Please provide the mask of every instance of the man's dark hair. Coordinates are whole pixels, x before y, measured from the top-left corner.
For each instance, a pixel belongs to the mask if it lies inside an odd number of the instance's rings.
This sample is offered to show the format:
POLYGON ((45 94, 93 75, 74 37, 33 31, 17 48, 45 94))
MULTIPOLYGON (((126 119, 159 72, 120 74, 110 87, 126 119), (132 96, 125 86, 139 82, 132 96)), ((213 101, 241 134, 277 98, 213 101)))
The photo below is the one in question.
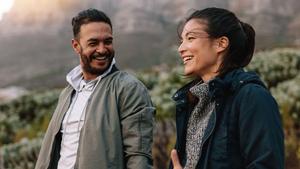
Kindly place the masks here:
POLYGON ((85 10, 78 13, 78 15, 72 18, 73 34, 74 38, 77 38, 80 31, 80 29, 81 25, 90 23, 91 22, 103 22, 109 24, 112 30, 112 26, 111 21, 107 15, 103 12, 96 9, 91 8, 86 10, 85 10))

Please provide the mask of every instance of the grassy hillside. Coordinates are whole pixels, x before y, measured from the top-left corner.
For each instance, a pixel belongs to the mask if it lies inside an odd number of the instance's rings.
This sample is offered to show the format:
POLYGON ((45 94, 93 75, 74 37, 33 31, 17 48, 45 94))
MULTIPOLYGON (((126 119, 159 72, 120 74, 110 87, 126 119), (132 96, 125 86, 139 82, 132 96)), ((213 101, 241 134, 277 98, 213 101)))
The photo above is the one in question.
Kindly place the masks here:
MULTIPOLYGON (((32 169, 34 165, 39 149, 41 143, 41 139, 47 127, 50 118, 56 104, 60 89, 55 90, 35 91, 9 103, 0 105, 0 154, 1 159, 0 166, 10 169, 25 168, 32 169)), ((271 92, 278 102, 284 127, 285 140, 286 169, 298 169, 300 162, 300 145, 299 141, 300 137, 300 78, 299 74, 300 70, 300 50, 294 49, 276 49, 270 51, 260 52, 256 54, 252 62, 247 68, 247 70, 254 71, 258 73, 267 85, 271 92)), ((146 71, 141 71, 137 74, 140 80, 143 81, 149 90, 153 101, 157 109, 156 117, 157 121, 154 133, 154 141, 153 154, 155 169, 160 169, 167 168, 170 150, 174 145, 175 137, 174 108, 174 104, 170 97, 181 86, 189 80, 182 76, 181 66, 175 65, 172 66, 162 65, 146 71)))

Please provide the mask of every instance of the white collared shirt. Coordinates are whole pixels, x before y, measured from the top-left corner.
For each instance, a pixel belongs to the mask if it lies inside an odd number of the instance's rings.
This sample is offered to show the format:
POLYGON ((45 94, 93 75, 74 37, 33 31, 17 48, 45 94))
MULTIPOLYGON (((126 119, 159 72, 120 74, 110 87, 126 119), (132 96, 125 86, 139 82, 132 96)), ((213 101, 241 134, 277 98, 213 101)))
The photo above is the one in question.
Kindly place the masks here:
POLYGON ((96 87, 103 77, 107 75, 111 71, 112 67, 115 63, 114 59, 109 69, 104 73, 93 80, 87 82, 83 79, 80 67, 75 67, 67 76, 67 80, 73 87, 76 91, 72 99, 70 106, 65 115, 63 120, 61 129, 62 137, 60 153, 60 158, 58 164, 58 169, 73 169, 76 161, 77 153, 79 142, 81 128, 83 127, 85 118, 85 110, 87 106, 89 99, 93 92, 95 87, 96 87))

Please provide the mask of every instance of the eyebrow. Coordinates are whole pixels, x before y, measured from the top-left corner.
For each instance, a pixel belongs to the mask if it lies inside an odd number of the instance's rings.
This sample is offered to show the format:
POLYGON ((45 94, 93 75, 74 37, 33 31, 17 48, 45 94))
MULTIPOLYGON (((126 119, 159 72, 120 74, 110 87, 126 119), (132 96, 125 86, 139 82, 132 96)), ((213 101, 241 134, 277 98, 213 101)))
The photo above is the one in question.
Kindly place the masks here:
POLYGON ((99 40, 95 38, 91 38, 86 41, 91 42, 92 40, 92 42, 96 41, 100 41, 99 40))
POLYGON ((200 31, 202 32, 207 34, 203 29, 199 28, 194 28, 190 30, 187 30, 186 34, 184 35, 186 36, 192 33, 197 34, 201 33, 199 32, 200 31), (198 32, 197 30, 199 30, 198 32))
POLYGON ((189 36, 191 33, 191 35, 196 37, 199 38, 207 38, 211 36, 207 33, 202 31, 201 32, 197 32, 189 31, 191 32, 187 32, 185 35, 185 37, 189 36))
MULTIPOLYGON (((99 39, 95 38, 91 38, 86 41, 90 42, 101 41, 99 39)), ((103 41, 108 40, 113 40, 113 39, 112 35, 111 37, 107 37, 103 39, 103 41)))

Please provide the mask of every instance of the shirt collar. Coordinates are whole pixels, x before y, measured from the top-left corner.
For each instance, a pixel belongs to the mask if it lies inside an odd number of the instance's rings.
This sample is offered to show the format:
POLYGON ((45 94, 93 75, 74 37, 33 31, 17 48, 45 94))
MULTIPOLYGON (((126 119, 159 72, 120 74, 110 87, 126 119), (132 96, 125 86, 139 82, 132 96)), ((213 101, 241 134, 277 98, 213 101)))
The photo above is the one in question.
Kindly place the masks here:
POLYGON ((110 66, 104 73, 100 75, 95 79, 88 82, 85 82, 83 79, 81 66, 79 65, 74 68, 67 74, 66 79, 69 84, 76 90, 78 91, 78 90, 82 89, 82 85, 87 84, 87 85, 89 84, 93 87, 96 83, 99 79, 99 81, 104 77, 110 73, 113 67, 116 63, 115 59, 114 57, 110 66))

